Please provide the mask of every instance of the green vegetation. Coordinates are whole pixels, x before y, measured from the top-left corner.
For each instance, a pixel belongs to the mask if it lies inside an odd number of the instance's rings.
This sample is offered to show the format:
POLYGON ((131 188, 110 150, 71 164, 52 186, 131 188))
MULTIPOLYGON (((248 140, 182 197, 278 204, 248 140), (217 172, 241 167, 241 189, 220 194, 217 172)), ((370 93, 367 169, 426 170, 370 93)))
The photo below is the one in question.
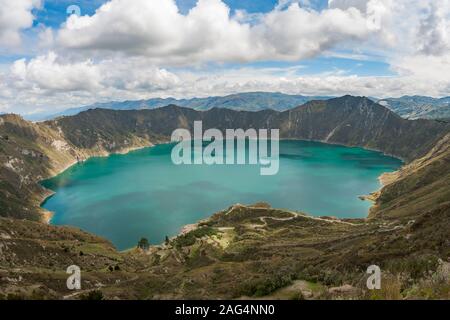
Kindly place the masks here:
POLYGON ((187 233, 183 235, 178 236, 173 242, 174 246, 178 248, 190 246, 194 245, 197 240, 202 238, 206 236, 210 236, 218 234, 216 230, 210 227, 201 227, 199 228, 194 230, 187 233))
POLYGON ((237 292, 237 296, 262 297, 270 294, 274 292, 278 289, 289 285, 292 283, 292 279, 290 276, 282 275, 278 275, 263 279, 253 280, 247 281, 242 284, 237 292))
POLYGON ((148 250, 150 246, 150 244, 148 240, 149 239, 143 238, 141 238, 138 243, 137 247, 143 250, 148 250))
POLYGON ((92 290, 94 291, 89 291, 89 292, 80 296, 80 300, 93 300, 97 301, 99 300, 103 300, 104 298, 102 291, 98 290, 92 290))

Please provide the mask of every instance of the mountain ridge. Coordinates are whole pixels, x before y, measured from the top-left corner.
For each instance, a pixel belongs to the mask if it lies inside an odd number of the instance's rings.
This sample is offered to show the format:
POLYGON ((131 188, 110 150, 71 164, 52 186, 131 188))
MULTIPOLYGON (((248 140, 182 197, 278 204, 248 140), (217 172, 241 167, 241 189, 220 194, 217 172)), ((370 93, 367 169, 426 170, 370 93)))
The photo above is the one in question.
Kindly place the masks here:
MULTIPOLYGON (((171 113, 175 113, 184 118, 184 122, 192 123, 196 120, 204 121, 205 128, 217 128, 222 130, 233 127, 247 129, 251 127, 262 128, 279 128, 281 137, 287 139, 299 139, 312 140, 356 146, 360 146, 380 151, 408 160, 412 159, 425 154, 425 149, 436 141, 427 141, 436 134, 448 126, 444 123, 426 120, 405 120, 396 114, 364 97, 345 96, 324 101, 312 101, 296 108, 281 112, 266 110, 252 112, 215 108, 202 113, 188 108, 173 105, 153 110, 128 110, 119 114, 126 119, 127 130, 136 129, 132 126, 137 126, 143 135, 148 134, 163 133, 169 137, 171 132, 180 126, 184 128, 180 122, 169 123, 170 128, 161 126, 159 120, 153 123, 151 117, 170 119, 175 120, 171 113), (153 126, 152 130, 139 124, 138 118, 146 118, 153 126), (392 140, 389 135, 403 137, 403 141, 395 145, 387 146, 392 140), (351 137, 352 132, 358 130, 358 136, 351 137), (410 150, 402 150, 404 144, 410 150), (421 135, 425 136, 422 141, 421 135)), ((110 121, 120 121, 117 111, 106 109, 94 109, 82 113, 75 117, 63 118, 58 119, 53 122, 72 127, 76 125, 69 123, 75 121, 85 121, 90 114, 100 117, 111 117, 110 121)), ((98 126, 102 127, 101 122, 91 126, 91 130, 98 126)))
POLYGON ((429 120, 408 121, 368 99, 347 96, 329 101, 315 101, 295 110, 250 112, 216 109, 202 112, 175 106, 160 109, 135 111, 93 110, 43 123, 31 123, 16 115, 0 115, 0 297, 51 298, 81 299, 91 291, 101 290, 106 299, 226 299, 246 297, 325 299, 329 298, 344 299, 379 298, 383 299, 450 298, 448 265, 450 257, 450 209, 448 181, 450 172, 450 125, 429 120), (102 156, 166 142, 173 128, 182 127, 191 129, 193 120, 203 120, 206 127, 217 126, 222 130, 232 125, 243 128, 251 126, 280 127, 283 138, 317 138, 333 143, 376 147, 383 141, 382 149, 403 155, 408 159, 406 165, 390 179, 374 198, 375 204, 367 219, 339 219, 327 217, 310 217, 303 213, 275 209, 266 204, 236 205, 217 213, 164 244, 151 247, 147 252, 137 248, 119 254, 108 241, 72 228, 56 227, 29 220, 40 220, 43 213, 38 205, 50 193, 39 185, 39 181, 91 156, 102 156), (383 281, 390 286, 378 292, 367 292, 361 279, 370 264, 379 265, 383 271, 383 281), (75 294, 65 288, 65 268, 73 263, 83 268, 84 290, 75 294))
MULTIPOLYGON (((293 95, 276 92, 246 92, 222 96, 215 96, 200 98, 181 99, 171 98, 155 98, 140 100, 113 101, 100 103, 74 108, 67 109, 57 113, 44 113, 23 116, 28 120, 35 121, 40 121, 51 120, 63 116, 75 115, 81 112, 93 109, 132 110, 152 109, 157 108, 164 107, 171 104, 187 107, 195 110, 202 111, 214 108, 225 108, 234 110, 251 111, 258 111, 268 109, 280 111, 285 111, 302 105, 309 101, 318 100, 326 100, 336 98, 332 96, 315 96, 293 95)), ((405 96, 397 98, 386 98, 382 99, 369 97, 369 99, 387 107, 401 116, 407 119, 444 119, 450 117, 450 97, 435 98, 415 95, 417 96, 405 96)))
POLYGON ((41 121, 50 120, 62 116, 75 115, 83 111, 94 109, 131 110, 153 109, 167 106, 171 104, 189 108, 200 111, 216 108, 224 108, 233 110, 254 111, 269 109, 280 111, 284 111, 302 104, 308 101, 328 99, 333 97, 319 96, 309 96, 284 94, 276 92, 246 92, 222 96, 214 96, 202 98, 179 99, 173 98, 155 98, 139 100, 114 101, 94 104, 77 108, 71 108, 55 114, 38 115, 27 117, 28 120, 34 120, 41 121))

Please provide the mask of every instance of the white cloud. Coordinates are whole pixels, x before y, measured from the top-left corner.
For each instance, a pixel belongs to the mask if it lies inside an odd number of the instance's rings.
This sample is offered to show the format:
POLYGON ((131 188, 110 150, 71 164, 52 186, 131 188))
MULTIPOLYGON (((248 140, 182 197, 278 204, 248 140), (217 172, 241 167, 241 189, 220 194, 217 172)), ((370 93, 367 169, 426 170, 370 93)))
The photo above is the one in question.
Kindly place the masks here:
POLYGON ((238 92, 263 91, 272 92, 281 92, 291 94, 318 95, 344 95, 348 94, 381 97, 395 97, 405 95, 423 95, 438 96, 449 95, 450 82, 442 78, 420 81, 421 77, 415 75, 391 76, 360 76, 349 74, 343 74, 341 70, 314 75, 300 75, 296 72, 292 74, 284 71, 284 75, 280 75, 282 70, 270 68, 264 69, 240 68, 238 69, 201 75, 181 75, 184 84, 181 89, 186 90, 177 94, 181 95, 195 96, 195 92, 201 92, 202 96, 215 95, 223 95, 238 92))
POLYGON ((362 12, 366 12, 367 8, 367 4, 370 0, 329 0, 328 3, 329 8, 338 8, 344 10, 345 10, 351 7, 355 8, 361 11, 362 12))
POLYGON ((46 94, 53 94, 59 91, 61 92, 82 91, 94 93, 106 88, 114 88, 120 90, 164 90, 179 83, 178 77, 164 69, 160 69, 151 65, 144 59, 103 60, 97 64, 88 59, 84 61, 69 63, 65 62, 52 51, 48 55, 37 57, 29 61, 22 59, 15 61, 11 68, 9 75, 9 82, 13 84, 15 88, 31 89, 41 91, 46 94))
MULTIPOLYGON (((392 68, 401 76, 414 76, 417 82, 426 82, 430 81, 434 82, 438 81, 450 84, 450 54, 439 56, 432 56, 421 54, 414 55, 402 57, 398 57, 391 63, 393 64, 392 68)), ((449 95, 450 91, 443 92, 443 95, 449 95)))
POLYGON ((0 0, 0 45, 8 47, 12 47, 20 45, 21 41, 21 31, 32 26, 34 18, 32 14, 32 9, 40 7, 41 1, 39 0, 0 0))
POLYGON ((360 40, 366 38, 369 34, 366 21, 359 11, 352 8, 345 11, 339 9, 327 10, 320 12, 310 11, 300 8, 297 4, 290 6, 287 10, 279 11, 274 11, 265 16, 262 24, 254 28, 257 35, 262 31, 259 35, 261 42, 265 44, 263 59, 270 59, 270 57, 289 60, 296 60, 315 56, 335 46, 339 43, 344 43, 351 40, 360 40))
POLYGON ((110 60, 102 61, 99 65, 102 75, 102 83, 103 87, 118 90, 141 92, 147 93, 156 91, 161 92, 172 89, 178 86, 182 85, 182 83, 177 75, 162 68, 158 68, 146 59, 138 58, 125 58, 118 60, 110 60))
POLYGON ((54 32, 52 28, 44 26, 45 25, 41 25, 37 27, 38 47, 41 49, 48 49, 53 47, 54 43, 54 32))
MULTIPOLYGON (((439 81, 450 83, 450 43, 450 0, 353 0, 329 0, 329 7, 345 10, 349 8, 354 7, 372 17, 374 22, 379 26, 376 42, 371 41, 363 47, 366 52, 373 51, 385 57, 393 70, 401 76, 413 77, 418 83, 430 81, 434 82, 439 81)), ((446 95, 450 95, 447 85, 438 87, 447 87, 447 92, 441 92, 446 95)))
POLYGON ((44 90, 51 91, 93 91, 99 88, 100 72, 99 68, 90 61, 79 62, 71 64, 61 63, 55 53, 51 52, 48 55, 35 58, 28 62, 24 59, 17 60, 12 66, 11 71, 11 76, 14 81, 16 86, 23 88, 44 90))
POLYGON ((30 111, 40 108, 46 110, 96 102, 100 100, 122 99, 126 98, 135 99, 154 93, 163 94, 168 90, 173 90, 182 85, 179 77, 165 69, 156 67, 143 58, 133 58, 105 60, 94 62, 90 59, 70 62, 65 60, 53 52, 37 57, 30 60, 20 59, 14 62, 9 69, 0 73, 0 104, 3 110, 7 107, 20 107, 16 112, 30 111))
POLYGON ((258 21, 246 24, 245 14, 241 11, 235 16, 230 16, 230 9, 220 0, 199 0, 196 6, 186 15, 180 14, 174 0, 136 0, 131 3, 125 0, 112 0, 104 5, 92 16, 71 16, 59 33, 59 42, 64 48, 86 50, 91 54, 95 51, 121 53, 144 56, 159 62, 185 63, 214 61, 219 62, 236 61, 240 62, 271 59, 294 60, 306 58, 319 54, 324 50, 350 40, 363 40, 371 34, 367 26, 367 19, 358 10, 351 8, 346 10, 332 9, 319 12, 301 7, 295 1, 283 10, 278 8, 267 14, 258 15, 258 21))
POLYGON ((420 52, 427 55, 444 55, 450 52, 450 0, 441 0, 443 1, 430 3, 426 15, 420 21, 417 37, 420 52))

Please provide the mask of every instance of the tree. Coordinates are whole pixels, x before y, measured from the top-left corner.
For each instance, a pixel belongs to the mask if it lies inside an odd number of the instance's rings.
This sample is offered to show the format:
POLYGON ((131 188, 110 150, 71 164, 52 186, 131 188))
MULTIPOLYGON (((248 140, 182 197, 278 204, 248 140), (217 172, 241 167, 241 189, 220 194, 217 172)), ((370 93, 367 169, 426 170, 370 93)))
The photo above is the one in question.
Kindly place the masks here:
POLYGON ((143 250, 148 250, 150 246, 150 244, 148 240, 149 239, 143 238, 141 238, 138 243, 138 248, 139 248, 143 250))

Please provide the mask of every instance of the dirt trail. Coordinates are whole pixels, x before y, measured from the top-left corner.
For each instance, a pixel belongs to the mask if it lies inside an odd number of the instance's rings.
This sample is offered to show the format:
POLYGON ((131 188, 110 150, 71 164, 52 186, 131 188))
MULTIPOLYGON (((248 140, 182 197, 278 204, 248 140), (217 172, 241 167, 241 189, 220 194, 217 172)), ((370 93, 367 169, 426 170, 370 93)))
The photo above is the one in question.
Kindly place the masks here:
MULTIPOLYGON (((337 219, 328 219, 301 214, 297 212, 286 210, 278 210, 276 211, 292 214, 292 217, 284 218, 280 218, 265 216, 259 218, 264 225, 252 225, 253 227, 257 227, 259 228, 267 226, 267 222, 266 219, 270 219, 278 221, 289 221, 294 219, 298 217, 320 221, 331 223, 339 223, 354 226, 361 225, 337 219)), ((226 215, 230 214, 234 210, 240 208, 244 208, 254 210, 262 210, 267 211, 267 208, 247 206, 240 204, 236 204, 229 209, 225 214, 226 215)))

